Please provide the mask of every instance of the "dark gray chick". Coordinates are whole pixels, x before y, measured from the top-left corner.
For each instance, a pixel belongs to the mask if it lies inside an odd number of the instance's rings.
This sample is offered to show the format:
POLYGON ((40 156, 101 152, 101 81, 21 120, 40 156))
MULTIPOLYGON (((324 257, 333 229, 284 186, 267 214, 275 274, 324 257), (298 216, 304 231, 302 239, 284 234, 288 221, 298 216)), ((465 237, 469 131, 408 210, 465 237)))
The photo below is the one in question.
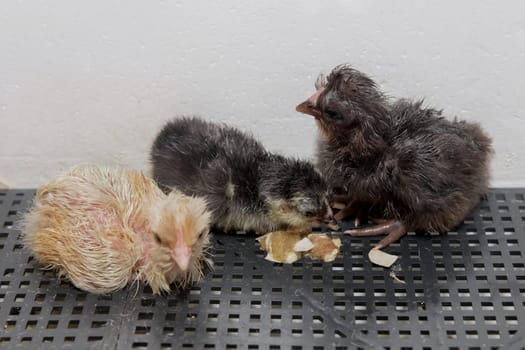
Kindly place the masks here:
POLYGON ((206 198, 214 226, 225 231, 234 230, 254 231, 263 233, 281 228, 309 228, 323 221, 333 222, 333 218, 327 198, 328 193, 326 183, 310 163, 270 153, 254 138, 234 128, 205 121, 196 117, 180 117, 166 124, 156 138, 151 150, 151 160, 153 167, 153 177, 167 193, 173 186, 188 195, 194 195, 206 198))
POLYGON ((326 80, 318 80, 316 93, 306 101, 297 106, 298 111, 314 116, 320 131, 318 147, 318 166, 331 188, 340 190, 352 203, 336 215, 337 220, 362 208, 369 208, 373 217, 387 220, 376 226, 349 231, 352 236, 388 235, 376 246, 382 248, 397 240, 409 231, 446 231, 459 224, 478 202, 488 185, 490 156, 492 152, 491 140, 478 124, 455 120, 450 121, 443 118, 441 111, 423 107, 422 103, 405 100, 389 101, 369 77, 347 65, 335 67, 326 80))

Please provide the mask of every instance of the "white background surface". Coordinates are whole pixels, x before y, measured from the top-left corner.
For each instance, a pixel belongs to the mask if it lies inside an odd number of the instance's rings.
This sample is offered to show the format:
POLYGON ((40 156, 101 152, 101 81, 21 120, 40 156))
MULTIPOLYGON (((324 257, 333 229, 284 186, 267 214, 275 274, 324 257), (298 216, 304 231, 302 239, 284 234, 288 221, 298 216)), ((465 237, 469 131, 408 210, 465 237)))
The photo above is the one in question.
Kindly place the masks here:
POLYGON ((198 114, 214 120, 226 122, 252 132, 271 150, 302 157, 312 157, 316 132, 313 120, 293 108, 312 93, 316 75, 347 61, 376 79, 390 96, 426 98, 427 104, 443 109, 447 115, 481 122, 493 137, 496 153, 493 163, 493 186, 525 186, 525 5, 519 1, 343 1, 152 1, 36 1, 2 1, 0 5, 0 181, 14 187, 35 187, 73 164, 81 162, 114 163, 147 170, 148 149, 156 133, 166 120, 178 114, 198 114))

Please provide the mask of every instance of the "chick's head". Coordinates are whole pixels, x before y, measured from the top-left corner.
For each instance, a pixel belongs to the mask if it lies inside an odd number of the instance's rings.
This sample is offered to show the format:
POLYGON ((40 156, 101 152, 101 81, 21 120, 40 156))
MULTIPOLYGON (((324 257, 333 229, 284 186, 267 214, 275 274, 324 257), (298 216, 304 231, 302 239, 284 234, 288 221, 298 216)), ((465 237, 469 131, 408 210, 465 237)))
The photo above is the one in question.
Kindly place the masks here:
POLYGON ((328 204, 328 189, 326 184, 321 176, 310 163, 294 160, 288 160, 268 171, 267 177, 264 182, 264 189, 263 193, 270 207, 272 215, 276 221, 280 222, 282 226, 301 228, 311 227, 325 222, 333 223, 333 217, 332 212, 328 204))
POLYGON ((206 203, 204 199, 197 197, 192 197, 173 191, 156 207, 156 215, 153 215, 151 226, 152 234, 161 254, 166 254, 178 266, 181 271, 191 270, 194 264, 200 265, 200 260, 209 242, 210 213, 206 210, 206 203))
POLYGON ((314 116, 323 136, 329 141, 335 138, 347 136, 350 134, 365 134, 365 138, 371 138, 367 142, 374 141, 374 135, 381 134, 389 127, 386 118, 388 111, 387 99, 381 92, 372 79, 348 65, 340 65, 332 70, 327 78, 319 77, 316 83, 317 91, 308 99, 296 107, 297 111, 314 116))

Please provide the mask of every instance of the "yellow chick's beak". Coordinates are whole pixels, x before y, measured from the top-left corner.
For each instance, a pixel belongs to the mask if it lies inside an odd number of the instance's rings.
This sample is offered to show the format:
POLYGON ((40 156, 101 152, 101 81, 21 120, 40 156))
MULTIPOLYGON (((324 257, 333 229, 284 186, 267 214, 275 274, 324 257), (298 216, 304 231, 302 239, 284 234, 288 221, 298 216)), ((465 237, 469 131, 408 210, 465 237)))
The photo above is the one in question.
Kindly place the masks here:
POLYGON ((188 269, 192 253, 191 249, 186 243, 184 239, 182 234, 177 236, 177 240, 171 254, 173 259, 177 264, 182 271, 186 271, 188 269))

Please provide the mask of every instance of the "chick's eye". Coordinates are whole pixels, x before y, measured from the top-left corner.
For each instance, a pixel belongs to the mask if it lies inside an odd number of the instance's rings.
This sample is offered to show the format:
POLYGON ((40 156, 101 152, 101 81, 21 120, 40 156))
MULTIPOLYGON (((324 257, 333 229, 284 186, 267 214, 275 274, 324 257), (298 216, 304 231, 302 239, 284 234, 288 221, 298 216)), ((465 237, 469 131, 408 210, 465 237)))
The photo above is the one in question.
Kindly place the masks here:
POLYGON ((329 109, 328 109, 324 111, 324 113, 325 115, 332 119, 340 119, 339 116, 339 115, 336 111, 329 109))
POLYGON ((306 217, 310 217, 314 216, 314 213, 311 211, 306 211, 305 214, 306 217))
POLYGON ((162 244, 162 241, 160 237, 157 233, 152 234, 154 235, 154 237, 155 241, 159 244, 162 244))

